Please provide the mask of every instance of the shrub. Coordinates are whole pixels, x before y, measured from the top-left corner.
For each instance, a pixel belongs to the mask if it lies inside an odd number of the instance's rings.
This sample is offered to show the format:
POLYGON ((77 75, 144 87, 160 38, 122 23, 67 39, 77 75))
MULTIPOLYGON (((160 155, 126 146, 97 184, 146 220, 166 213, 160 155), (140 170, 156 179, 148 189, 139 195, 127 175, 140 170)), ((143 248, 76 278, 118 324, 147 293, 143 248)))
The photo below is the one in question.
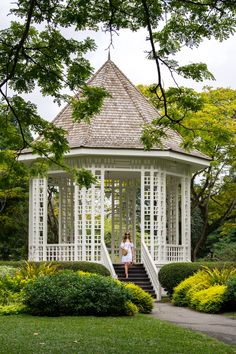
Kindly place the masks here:
POLYGON ((55 264, 56 265, 58 270, 62 270, 67 269, 73 271, 82 271, 86 272, 99 274, 105 276, 110 276, 110 272, 108 270, 104 265, 97 263, 81 261, 77 261, 79 262, 50 262, 54 265, 55 264))
POLYGON ((42 262, 38 263, 25 261, 23 266, 16 272, 16 276, 17 276, 21 279, 27 280, 34 279, 35 279, 40 276, 47 275, 54 273, 57 269, 57 265, 53 264, 50 262, 42 262))
POLYGON ((138 286, 132 283, 127 283, 125 286, 125 288, 129 290, 131 294, 131 299, 133 304, 134 303, 137 307, 139 312, 142 313, 151 313, 151 312, 153 308, 153 299, 151 295, 138 286))
POLYGON ((76 273, 67 271, 67 272, 61 272, 46 276, 37 278, 34 282, 28 284, 25 290, 26 292, 24 301, 30 313, 34 315, 56 316, 65 315, 126 315, 132 312, 131 306, 126 303, 131 299, 130 292, 121 284, 109 277, 104 277, 100 275, 92 274, 84 276, 76 273))
POLYGON ((14 315, 22 313, 25 313, 26 309, 25 305, 21 304, 12 304, 10 305, 1 306, 0 304, 0 316, 3 315, 14 315))
POLYGON ((210 276, 211 282, 214 286, 214 284, 224 285, 225 283, 231 276, 236 275, 236 268, 231 267, 227 268, 223 267, 225 268, 220 269, 216 268, 210 269, 209 267, 203 266, 204 271, 210 276))
POLYGON ((226 285, 215 285, 205 289, 194 293, 191 299, 190 304, 191 307, 199 311, 210 313, 216 313, 220 311, 223 307, 224 301, 225 301, 226 285))
POLYGON ((0 266, 0 278, 5 277, 7 275, 13 276, 16 272, 16 268, 11 266, 0 266))
MULTIPOLYGON (((71 262, 57 261, 52 261, 50 262, 30 262, 28 263, 33 263, 37 266, 41 264, 42 263, 46 264, 50 263, 52 265, 56 265, 59 270, 69 269, 70 270, 77 271, 79 270, 87 272, 94 273, 106 276, 110 276, 110 273, 106 267, 101 264, 92 262, 80 261, 71 262)), ((0 266, 10 266, 16 268, 24 267, 25 261, 0 261, 0 266)))
POLYGON ((225 297, 226 295, 226 300, 225 309, 228 310, 232 310, 230 311, 236 310, 236 275, 235 275, 231 277, 226 281, 226 285, 227 287, 225 297))
POLYGON ((211 269, 216 268, 220 269, 224 268, 235 267, 235 262, 192 262, 194 263, 188 262, 183 263, 171 263, 163 266, 160 270, 158 276, 161 285, 167 293, 167 294, 171 296, 175 287, 182 281, 195 273, 203 267, 201 266, 206 266, 211 269))
POLYGON ((125 302, 124 306, 125 310, 125 314, 129 316, 132 316, 138 313, 139 311, 138 307, 131 301, 129 300, 125 302))
POLYGON ((198 271, 198 272, 184 280, 178 285, 174 289, 173 297, 172 298, 172 302, 174 305, 181 306, 188 306, 190 302, 192 294, 200 290, 205 289, 211 285, 210 280, 210 276, 204 271, 198 271))

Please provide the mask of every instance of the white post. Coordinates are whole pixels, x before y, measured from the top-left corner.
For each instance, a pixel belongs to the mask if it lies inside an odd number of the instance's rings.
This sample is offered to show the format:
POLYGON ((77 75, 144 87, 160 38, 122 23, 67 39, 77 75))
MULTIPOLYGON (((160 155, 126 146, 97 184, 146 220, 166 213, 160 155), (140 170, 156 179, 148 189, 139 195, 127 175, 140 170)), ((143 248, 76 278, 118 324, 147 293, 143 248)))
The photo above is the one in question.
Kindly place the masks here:
POLYGON ((81 191, 82 203, 82 260, 85 261, 86 259, 86 203, 86 188, 84 187, 83 186, 81 191))
MULTIPOLYGON (((90 257, 91 261, 94 261, 95 241, 95 201, 95 187, 94 183, 91 187, 91 231, 90 229, 91 235, 91 252, 90 257)), ((91 169, 92 174, 95 175, 95 171, 94 164, 91 169)))
POLYGON ((74 190, 74 260, 77 261, 78 261, 78 236, 79 238, 78 231, 78 212, 79 214, 78 207, 79 189, 78 185, 76 184, 75 183, 74 190))
MULTIPOLYGON (((140 226, 141 232, 141 241, 144 242, 145 242, 145 237, 144 222, 145 214, 144 207, 145 209, 144 202, 145 204, 144 192, 145 176, 145 172, 144 168, 142 168, 141 173, 141 222, 140 220, 141 224, 140 226)), ((142 254, 141 257, 142 258, 142 254)), ((140 260, 142 261, 142 259, 140 260)))
POLYGON ((153 166, 151 166, 150 175, 150 253, 153 260, 154 258, 154 171, 153 166))
POLYGON ((105 215, 104 208, 104 201, 105 195, 104 191, 105 177, 105 173, 104 166, 102 163, 101 170, 101 187, 100 185, 101 191, 101 239, 103 242, 104 238, 104 219, 105 215))

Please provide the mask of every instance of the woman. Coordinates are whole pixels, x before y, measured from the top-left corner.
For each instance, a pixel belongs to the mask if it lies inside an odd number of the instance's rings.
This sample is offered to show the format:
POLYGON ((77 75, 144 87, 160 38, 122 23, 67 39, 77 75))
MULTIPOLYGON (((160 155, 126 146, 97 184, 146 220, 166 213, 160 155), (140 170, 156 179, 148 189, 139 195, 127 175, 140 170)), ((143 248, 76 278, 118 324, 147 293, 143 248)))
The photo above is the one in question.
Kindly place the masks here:
POLYGON ((131 241, 131 237, 129 232, 124 233, 123 242, 121 242, 120 248, 123 249, 124 249, 128 252, 127 253, 126 255, 122 255, 122 263, 124 263, 125 271, 125 275, 127 279, 128 277, 128 269, 131 264, 132 264, 134 257, 134 246, 132 242, 131 241))

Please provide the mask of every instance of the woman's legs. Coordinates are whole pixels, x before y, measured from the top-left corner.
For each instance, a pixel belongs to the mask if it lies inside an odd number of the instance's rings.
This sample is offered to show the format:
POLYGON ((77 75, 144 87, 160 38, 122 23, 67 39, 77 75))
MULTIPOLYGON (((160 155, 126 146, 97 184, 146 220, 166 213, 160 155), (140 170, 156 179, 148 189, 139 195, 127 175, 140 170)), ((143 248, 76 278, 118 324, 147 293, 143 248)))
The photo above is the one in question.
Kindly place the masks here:
POLYGON ((125 275, 127 279, 128 277, 128 270, 129 264, 127 263, 125 263, 125 275))

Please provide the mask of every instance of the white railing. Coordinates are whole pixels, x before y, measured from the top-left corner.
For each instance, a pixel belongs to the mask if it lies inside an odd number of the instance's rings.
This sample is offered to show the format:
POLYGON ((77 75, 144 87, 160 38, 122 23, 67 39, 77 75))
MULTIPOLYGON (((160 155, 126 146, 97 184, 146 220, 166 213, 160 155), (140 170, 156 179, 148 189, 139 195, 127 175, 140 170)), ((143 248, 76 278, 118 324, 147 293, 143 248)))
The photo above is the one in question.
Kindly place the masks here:
POLYGON ((167 262, 181 262, 186 261, 184 258, 184 247, 181 245, 172 245, 168 244, 170 245, 166 245, 166 258, 167 262))
POLYGON ((158 278, 158 271, 152 258, 144 241, 141 242, 141 247, 142 261, 150 279, 154 289, 157 299, 158 300, 160 300, 161 299, 160 286, 158 278))
POLYGON ((101 261, 106 268, 110 271, 111 275, 113 278, 117 278, 117 276, 114 269, 112 262, 110 257, 106 246, 104 240, 102 240, 101 243, 101 261))
POLYGON ((46 260, 49 261, 74 261, 74 249, 75 245, 73 244, 47 244, 46 247, 46 260))

